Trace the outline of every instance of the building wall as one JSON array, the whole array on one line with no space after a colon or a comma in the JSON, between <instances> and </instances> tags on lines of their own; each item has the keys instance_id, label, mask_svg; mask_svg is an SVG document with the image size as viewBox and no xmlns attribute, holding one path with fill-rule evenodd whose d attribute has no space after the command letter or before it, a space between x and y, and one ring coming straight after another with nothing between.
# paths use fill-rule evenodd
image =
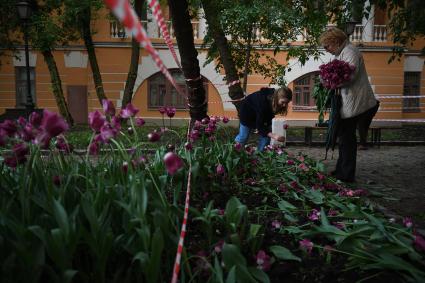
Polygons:
<instances>
[{"instance_id":1,"label":"building wall","mask_svg":"<svg viewBox=\"0 0 425 283\"><path fill-rule=\"evenodd\" d=\"M387 64L391 51L391 42L357 42L363 54L370 80L377 97L382 101L381 108L376 117L380 119L396 119L425 118L425 99L421 98L420 103L421 111L417 113L406 113L402 111L402 98L384 98L384 96L401 96L403 92L404 72L414 70L421 72L421 85L420 94L425 96L425 83L424 56L418 56L416 51L408 53L398 61ZM106 96L120 107L130 62L131 54L131 38L111 38L110 23L107 11L103 11L98 18L94 26L96 33L94 37L98 62L101 73ZM81 42L76 42L53 52L61 78L65 98L67 98L67 87L72 86L87 86L89 112L102 108L96 96L90 65L87 59L87 54ZM208 115L225 115L236 118L236 113L228 95L228 89L224 80L224 73L216 73L213 62L203 68L206 50L198 49L201 73L208 81L209 108ZM144 117L160 117L157 110L148 109L147 96L148 88L147 78L159 71L144 49L141 54L138 77L134 91L133 103L140 109L140 115ZM50 84L50 76L42 55L35 51L31 51L31 65L35 66L37 107L57 111L56 104ZM14 60L10 57L3 57L0 69L0 114L4 113L6 109L15 107L15 65L25 65L25 60L20 61ZM285 77L290 87L293 87L293 81L303 75L318 70L318 66L323 62L328 62L332 57L328 54L324 54L319 61L308 61L305 66L300 66L295 60L289 61L292 71ZM177 67L162 39L157 38L152 40L166 66L170 68ZM271 78L264 78L256 73L248 77L247 93L251 93L270 84ZM286 119L293 120L308 120L312 121L317 119L317 111L305 111L293 110L291 106ZM414 43L412 50L418 50L425 42L423 38ZM279 63L286 64L286 52L281 52L277 59ZM188 112L181 110L176 113L176 117L188 117ZM194 43L201 43L203 39L196 39ZM271 55L273 51L265 51Z\"/></svg>"}]
</instances>

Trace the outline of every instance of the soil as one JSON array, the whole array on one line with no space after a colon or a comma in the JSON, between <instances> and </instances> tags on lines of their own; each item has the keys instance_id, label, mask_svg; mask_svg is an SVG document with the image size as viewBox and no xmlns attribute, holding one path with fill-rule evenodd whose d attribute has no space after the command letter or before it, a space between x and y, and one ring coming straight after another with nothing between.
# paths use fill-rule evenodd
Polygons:
<instances>
[{"instance_id":1,"label":"soil","mask_svg":"<svg viewBox=\"0 0 425 283\"><path fill-rule=\"evenodd\" d=\"M395 218L398 222L404 217L411 217L418 230L421 234L425 234L425 146L377 146L371 147L367 150L358 150L357 157L356 182L349 186L366 189L369 193L369 199L390 218ZM325 151L325 147L287 146L288 152L298 153L300 151L316 160L320 160L325 164L327 173L334 170L339 151L335 149L332 159L332 150L328 155L328 159L324 161Z\"/></svg>"}]
</instances>

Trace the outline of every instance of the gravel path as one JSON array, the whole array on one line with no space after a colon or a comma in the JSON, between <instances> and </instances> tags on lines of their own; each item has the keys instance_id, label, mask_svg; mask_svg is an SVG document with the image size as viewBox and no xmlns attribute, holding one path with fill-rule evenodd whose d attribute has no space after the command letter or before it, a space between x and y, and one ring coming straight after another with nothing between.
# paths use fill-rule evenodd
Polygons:
<instances>
[{"instance_id":1,"label":"gravel path","mask_svg":"<svg viewBox=\"0 0 425 283\"><path fill-rule=\"evenodd\" d=\"M385 208L386 213L412 217L413 221L421 231L425 231L425 146L382 146L380 147L373 147L367 150L359 150L357 154L357 159L356 182L354 186L367 189L370 193L369 197L372 201ZM297 153L300 151L317 160L322 160L325 165L328 172L334 169L338 155L338 151L336 148L332 159L331 160L332 152L328 153L328 160L323 160L325 153L324 147L288 146L287 151Z\"/></svg>"}]
</instances>

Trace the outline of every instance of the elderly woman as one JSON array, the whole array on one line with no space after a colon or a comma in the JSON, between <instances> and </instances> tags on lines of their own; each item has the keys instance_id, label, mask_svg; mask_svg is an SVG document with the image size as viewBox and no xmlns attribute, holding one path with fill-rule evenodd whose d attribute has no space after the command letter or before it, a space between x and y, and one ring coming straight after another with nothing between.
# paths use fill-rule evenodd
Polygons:
<instances>
[{"instance_id":1,"label":"elderly woman","mask_svg":"<svg viewBox=\"0 0 425 283\"><path fill-rule=\"evenodd\" d=\"M351 182L355 181L356 160L357 150L356 129L359 125L359 131L361 134L361 140L364 140L371 122L379 107L379 101L376 99L371 86L369 82L363 58L359 50L353 45L349 41L346 34L341 30L337 28L330 28L321 35L320 42L326 51L334 55L336 59L345 61L356 68L349 81L340 86L341 91L342 105L340 109L341 120L338 134L339 156L337 162L336 169L330 173L342 181Z\"/></svg>"}]
</instances>

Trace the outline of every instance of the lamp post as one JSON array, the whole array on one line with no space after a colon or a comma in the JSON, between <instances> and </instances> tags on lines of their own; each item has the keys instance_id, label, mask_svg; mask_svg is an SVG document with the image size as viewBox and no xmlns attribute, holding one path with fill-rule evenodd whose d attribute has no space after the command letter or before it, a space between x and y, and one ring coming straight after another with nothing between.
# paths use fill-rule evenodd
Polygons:
<instances>
[{"instance_id":1,"label":"lamp post","mask_svg":"<svg viewBox=\"0 0 425 283\"><path fill-rule=\"evenodd\" d=\"M353 33L355 29L356 25L357 23L358 25L358 21L356 21L353 17L349 17L351 18L345 23L345 32L348 37L350 37Z\"/></svg>"},{"instance_id":2,"label":"lamp post","mask_svg":"<svg viewBox=\"0 0 425 283\"><path fill-rule=\"evenodd\" d=\"M21 1L17 3L16 4L16 5L20 19L23 21L24 32L23 30L24 35L25 47L26 68L27 86L27 96L26 103L25 105L27 110L30 112L34 110L35 104L34 104L31 92L30 70L29 61L28 38L28 21L32 13L31 7L29 3L26 1Z\"/></svg>"}]
</instances>

